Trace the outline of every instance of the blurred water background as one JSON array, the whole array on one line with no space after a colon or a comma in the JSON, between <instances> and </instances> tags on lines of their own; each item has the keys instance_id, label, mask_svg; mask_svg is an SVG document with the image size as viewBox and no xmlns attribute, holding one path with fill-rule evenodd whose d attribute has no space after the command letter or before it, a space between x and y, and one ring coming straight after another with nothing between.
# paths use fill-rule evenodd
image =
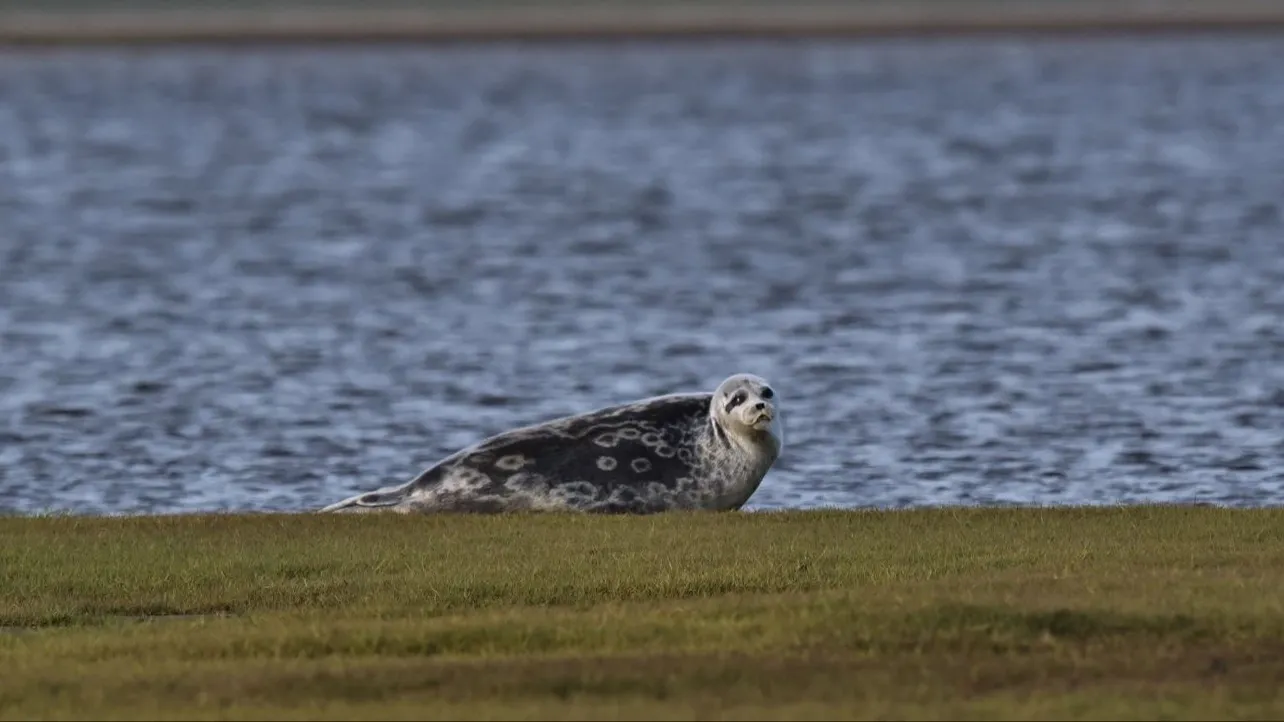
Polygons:
<instances>
[{"instance_id":1,"label":"blurred water background","mask_svg":"<svg viewBox=\"0 0 1284 722\"><path fill-rule=\"evenodd\" d=\"M11 48L0 52L0 511L120 513L231 510L309 510L352 493L406 480L445 454L508 427L657 393L709 388L736 370L764 374L782 395L787 448L750 508L1164 502L1267 506L1284 500L1284 35L1233 36L916 38L542 44Z\"/></svg>"}]
</instances>

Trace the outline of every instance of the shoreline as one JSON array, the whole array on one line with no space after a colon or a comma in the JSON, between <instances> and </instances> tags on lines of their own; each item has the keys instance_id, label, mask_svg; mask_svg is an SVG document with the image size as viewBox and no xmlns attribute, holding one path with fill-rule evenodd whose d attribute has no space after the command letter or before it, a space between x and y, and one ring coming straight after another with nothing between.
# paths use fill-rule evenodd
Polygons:
<instances>
[{"instance_id":1,"label":"shoreline","mask_svg":"<svg viewBox=\"0 0 1284 722\"><path fill-rule=\"evenodd\" d=\"M1199 501L1091 503L1067 504L945 504L908 507L838 506L742 508L733 512L673 511L649 514L610 514L561 511L535 512L507 512L482 514L452 513L341 515L319 514L314 507L301 507L297 510L190 510L126 512L114 511L77 512L61 510L26 512L0 510L0 532L8 524L78 523L95 524L218 524L261 523L266 519L289 524L293 519L326 518L418 519L422 522L393 522L410 523L452 524L475 518L480 523L544 523L530 520L584 520L588 524L609 523L611 519L658 520L711 517L718 518L773 518L782 519L876 517L890 518L941 515L1050 515L1055 516L1172 513L1215 513L1246 516L1284 512L1281 506L1241 506Z\"/></svg>"},{"instance_id":2,"label":"shoreline","mask_svg":"<svg viewBox=\"0 0 1284 722\"><path fill-rule=\"evenodd\" d=\"M857 2L742 3L614 5L551 2L520 7L488 5L352 9L342 7L247 10L172 9L162 10L0 10L0 45L135 44L197 43L470 42L487 41L754 38L837 38L999 34L1105 34L1247 32L1284 32L1284 3L1255 0L1134 0L1066 2L1062 0L864 0Z\"/></svg>"}]
</instances>

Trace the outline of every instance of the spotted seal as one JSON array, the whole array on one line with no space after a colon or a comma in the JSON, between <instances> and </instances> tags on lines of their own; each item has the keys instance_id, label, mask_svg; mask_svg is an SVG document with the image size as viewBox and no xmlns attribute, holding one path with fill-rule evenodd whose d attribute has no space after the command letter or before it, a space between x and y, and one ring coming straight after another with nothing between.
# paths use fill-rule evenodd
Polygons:
<instances>
[{"instance_id":1,"label":"spotted seal","mask_svg":"<svg viewBox=\"0 0 1284 722\"><path fill-rule=\"evenodd\" d=\"M714 392L681 393L653 397L506 431L450 455L402 485L367 492L324 507L319 512L360 512L389 511L405 513L459 512L568 511L607 513L655 513L670 510L735 510L747 502L781 452L783 441L776 393L760 376L738 373L725 379Z\"/></svg>"}]
</instances>

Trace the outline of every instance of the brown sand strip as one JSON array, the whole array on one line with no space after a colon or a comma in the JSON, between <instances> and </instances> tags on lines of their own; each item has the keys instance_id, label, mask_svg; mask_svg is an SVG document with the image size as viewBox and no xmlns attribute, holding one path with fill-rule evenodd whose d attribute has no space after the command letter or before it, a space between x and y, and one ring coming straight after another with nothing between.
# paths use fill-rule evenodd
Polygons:
<instances>
[{"instance_id":1,"label":"brown sand strip","mask_svg":"<svg viewBox=\"0 0 1284 722\"><path fill-rule=\"evenodd\" d=\"M0 10L0 44L211 42L430 41L518 39L584 39L737 36L769 37L954 34L984 32L1136 32L1147 31L1284 30L1284 0L853 0L849 2L682 2L585 3L574 5L555 2L503 7L478 0L447 6L341 8L214 9L212 3L199 8L59 11Z\"/></svg>"}]
</instances>

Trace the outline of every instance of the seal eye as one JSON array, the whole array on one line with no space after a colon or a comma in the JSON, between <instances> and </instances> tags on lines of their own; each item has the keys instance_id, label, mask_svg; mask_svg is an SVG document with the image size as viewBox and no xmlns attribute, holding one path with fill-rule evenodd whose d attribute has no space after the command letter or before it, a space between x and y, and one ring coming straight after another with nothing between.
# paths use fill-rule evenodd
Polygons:
<instances>
[{"instance_id":1,"label":"seal eye","mask_svg":"<svg viewBox=\"0 0 1284 722\"><path fill-rule=\"evenodd\" d=\"M742 390L735 393L726 404L724 408L724 412L729 413L736 407L744 403L747 397L747 393Z\"/></svg>"},{"instance_id":2,"label":"seal eye","mask_svg":"<svg viewBox=\"0 0 1284 722\"><path fill-rule=\"evenodd\" d=\"M773 398L774 394L773 390L769 387L763 387L760 393L760 397L765 400Z\"/></svg>"}]
</instances>

